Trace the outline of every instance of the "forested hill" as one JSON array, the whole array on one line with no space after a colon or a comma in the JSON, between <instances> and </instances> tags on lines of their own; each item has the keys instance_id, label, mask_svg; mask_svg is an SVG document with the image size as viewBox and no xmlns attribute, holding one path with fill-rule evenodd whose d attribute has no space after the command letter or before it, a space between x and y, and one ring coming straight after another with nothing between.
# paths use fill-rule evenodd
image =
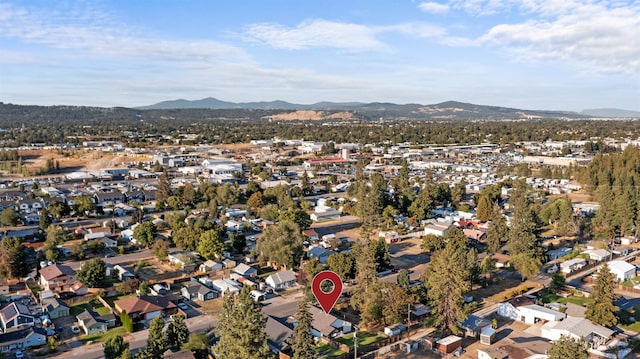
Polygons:
<instances>
[{"instance_id":1,"label":"forested hill","mask_svg":"<svg viewBox=\"0 0 640 359\"><path fill-rule=\"evenodd\" d=\"M336 103L324 102L311 105L301 105L291 104L283 101L236 104L213 99L195 103L202 108L171 108L171 103L192 107L192 102L184 100L158 105L162 109L142 108L135 109L118 107L109 108L78 106L43 106L17 105L0 103L0 125L17 121L28 121L32 119L56 121L67 120L99 121L112 120L158 120L167 119L186 120L231 119L256 120L284 114L291 114L294 119L304 120L309 111L315 111L317 119L340 119L342 113L349 113L348 119L355 120L404 119L445 121L450 120L488 120L552 118L565 118L570 119L589 118L589 116L573 112L553 111L538 111L524 110L494 106L485 106L451 101L433 105L380 103ZM305 115L295 119L297 110L304 110ZM209 103L213 107L220 106L228 108L209 108L205 106Z\"/></svg>"}]
</instances>

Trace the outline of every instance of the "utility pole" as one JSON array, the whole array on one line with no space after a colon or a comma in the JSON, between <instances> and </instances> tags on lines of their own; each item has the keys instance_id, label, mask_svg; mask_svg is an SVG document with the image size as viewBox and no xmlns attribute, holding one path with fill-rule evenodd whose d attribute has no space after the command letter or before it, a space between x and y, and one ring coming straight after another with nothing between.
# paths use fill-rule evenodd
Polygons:
<instances>
[{"instance_id":1,"label":"utility pole","mask_svg":"<svg viewBox=\"0 0 640 359\"><path fill-rule=\"evenodd\" d=\"M354 337L353 335L354 341L354 359L357 359L357 327L354 326Z\"/></svg>"}]
</instances>

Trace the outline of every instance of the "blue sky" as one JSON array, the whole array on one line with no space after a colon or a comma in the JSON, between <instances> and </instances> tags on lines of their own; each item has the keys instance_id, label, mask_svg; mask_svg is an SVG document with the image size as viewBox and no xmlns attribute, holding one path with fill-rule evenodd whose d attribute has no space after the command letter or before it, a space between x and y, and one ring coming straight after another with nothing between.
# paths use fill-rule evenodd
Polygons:
<instances>
[{"instance_id":1,"label":"blue sky","mask_svg":"<svg viewBox=\"0 0 640 359\"><path fill-rule=\"evenodd\" d=\"M240 102L280 100L306 104L320 101L420 103L431 104L449 100L530 109L580 110L587 108L614 107L640 111L640 1L613 0L444 0L422 1L384 0L334 0L314 1L286 0L226 1L124 0L0 1L0 101L8 103L116 106L138 106L180 98L193 100L211 96L222 100Z\"/></svg>"}]
</instances>

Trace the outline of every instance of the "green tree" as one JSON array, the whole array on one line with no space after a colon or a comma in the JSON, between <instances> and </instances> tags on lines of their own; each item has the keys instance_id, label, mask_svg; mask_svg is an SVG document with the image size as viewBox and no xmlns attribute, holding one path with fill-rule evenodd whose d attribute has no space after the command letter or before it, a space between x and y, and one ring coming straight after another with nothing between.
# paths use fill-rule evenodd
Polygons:
<instances>
[{"instance_id":1,"label":"green tree","mask_svg":"<svg viewBox=\"0 0 640 359\"><path fill-rule=\"evenodd\" d=\"M26 249L19 238L13 237L3 238L0 247L0 278L16 279L23 278L30 272L30 267L27 261Z\"/></svg>"},{"instance_id":2,"label":"green tree","mask_svg":"<svg viewBox=\"0 0 640 359\"><path fill-rule=\"evenodd\" d=\"M564 287L565 283L565 278L563 274L559 272L557 272L552 275L551 280L549 287L549 290L554 293L555 293L563 287Z\"/></svg>"},{"instance_id":3,"label":"green tree","mask_svg":"<svg viewBox=\"0 0 640 359\"><path fill-rule=\"evenodd\" d=\"M50 215L48 210L45 208L43 208L40 213L39 224L39 229L43 231L47 229L52 222L52 219Z\"/></svg>"},{"instance_id":4,"label":"green tree","mask_svg":"<svg viewBox=\"0 0 640 359\"><path fill-rule=\"evenodd\" d=\"M120 359L133 359L134 357L131 352L129 348L128 348L123 351L123 353L117 358Z\"/></svg>"},{"instance_id":5,"label":"green tree","mask_svg":"<svg viewBox=\"0 0 640 359\"><path fill-rule=\"evenodd\" d=\"M312 222L308 213L302 209L290 208L281 212L278 217L280 221L290 221L296 224L301 229L305 229L309 228Z\"/></svg>"},{"instance_id":6,"label":"green tree","mask_svg":"<svg viewBox=\"0 0 640 359\"><path fill-rule=\"evenodd\" d=\"M354 258L352 254L348 252L342 252L340 253L335 253L330 255L327 260L327 264L329 269L339 275L342 280L346 281L354 278L355 267L355 263Z\"/></svg>"},{"instance_id":7,"label":"green tree","mask_svg":"<svg viewBox=\"0 0 640 359\"><path fill-rule=\"evenodd\" d=\"M229 294L229 292L225 293L223 300L223 305L218 324L216 328L220 339L214 348L215 357L221 359L260 359L272 357L267 342L267 336L265 329L267 320L263 313L259 304L252 299L249 286L244 286L236 297Z\"/></svg>"},{"instance_id":8,"label":"green tree","mask_svg":"<svg viewBox=\"0 0 640 359\"><path fill-rule=\"evenodd\" d=\"M231 232L229 235L229 239L231 243L231 247L238 253L243 253L246 247L246 239L245 235L241 233Z\"/></svg>"},{"instance_id":9,"label":"green tree","mask_svg":"<svg viewBox=\"0 0 640 359\"><path fill-rule=\"evenodd\" d=\"M68 205L64 202L58 201L53 201L48 205L48 209L50 213L53 217L54 218L58 220L70 214L70 209Z\"/></svg>"},{"instance_id":10,"label":"green tree","mask_svg":"<svg viewBox=\"0 0 640 359\"><path fill-rule=\"evenodd\" d=\"M124 309L120 314L120 319L123 327L128 333L132 333L133 331L133 323L132 319L129 315Z\"/></svg>"},{"instance_id":11,"label":"green tree","mask_svg":"<svg viewBox=\"0 0 640 359\"><path fill-rule=\"evenodd\" d=\"M222 254L226 249L226 245L219 230L214 229L203 232L200 236L200 240L197 246L198 251L204 258L209 259L218 259L222 258Z\"/></svg>"},{"instance_id":12,"label":"green tree","mask_svg":"<svg viewBox=\"0 0 640 359\"><path fill-rule=\"evenodd\" d=\"M160 316L153 318L149 326L147 341L147 344L143 352L143 357L146 359L161 359L166 347L165 339L163 335L164 319Z\"/></svg>"},{"instance_id":13,"label":"green tree","mask_svg":"<svg viewBox=\"0 0 640 359\"><path fill-rule=\"evenodd\" d=\"M380 238L372 241L368 244L374 247L373 248L374 260L376 264L376 271L378 272L386 270L391 268L391 264L388 244L386 242L384 238Z\"/></svg>"},{"instance_id":14,"label":"green tree","mask_svg":"<svg viewBox=\"0 0 640 359\"><path fill-rule=\"evenodd\" d=\"M172 194L171 186L170 183L167 172L163 171L160 176L158 180L158 185L156 193L156 209L163 209L167 206L167 201Z\"/></svg>"},{"instance_id":15,"label":"green tree","mask_svg":"<svg viewBox=\"0 0 640 359\"><path fill-rule=\"evenodd\" d=\"M3 210L0 214L0 223L4 226L15 226L19 223L19 218L18 214L14 208L8 207Z\"/></svg>"},{"instance_id":16,"label":"green tree","mask_svg":"<svg viewBox=\"0 0 640 359\"><path fill-rule=\"evenodd\" d=\"M99 288L104 286L105 274L106 266L105 262L101 259L97 258L93 258L83 263L81 267L77 272L77 279L88 287L91 288Z\"/></svg>"},{"instance_id":17,"label":"green tree","mask_svg":"<svg viewBox=\"0 0 640 359\"><path fill-rule=\"evenodd\" d=\"M456 230L452 229L447 234L448 241L445 247L433 255L430 263L423 274L425 286L435 319L434 325L439 328L443 335L450 333L457 334L461 332L459 325L465 317L463 309L463 294L468 287L469 271L467 254L466 239L458 234L448 234Z\"/></svg>"},{"instance_id":18,"label":"green tree","mask_svg":"<svg viewBox=\"0 0 640 359\"><path fill-rule=\"evenodd\" d=\"M108 339L103 345L103 350L105 359L116 359L120 357L129 347L129 343L124 341L123 336L113 336Z\"/></svg>"},{"instance_id":19,"label":"green tree","mask_svg":"<svg viewBox=\"0 0 640 359\"><path fill-rule=\"evenodd\" d=\"M610 271L608 266L605 262L600 268L593 287L592 301L588 302L585 317L594 322L604 326L611 326L617 323L616 313L618 309L614 304L615 297L614 286L615 277Z\"/></svg>"},{"instance_id":20,"label":"green tree","mask_svg":"<svg viewBox=\"0 0 640 359\"><path fill-rule=\"evenodd\" d=\"M397 284L403 287L403 288L407 288L410 284L410 280L409 271L405 269L401 269L398 273L397 278Z\"/></svg>"},{"instance_id":21,"label":"green tree","mask_svg":"<svg viewBox=\"0 0 640 359\"><path fill-rule=\"evenodd\" d=\"M483 222L484 222L488 221L491 217L492 211L492 204L488 196L486 195L482 195L479 200L476 210L476 215L477 219Z\"/></svg>"},{"instance_id":22,"label":"green tree","mask_svg":"<svg viewBox=\"0 0 640 359\"><path fill-rule=\"evenodd\" d=\"M432 196L431 190L431 186L427 184L419 191L418 195L408 208L409 213L418 221L424 220L430 218L431 214L434 204L434 200Z\"/></svg>"},{"instance_id":23,"label":"green tree","mask_svg":"<svg viewBox=\"0 0 640 359\"><path fill-rule=\"evenodd\" d=\"M511 198L514 208L509 231L509 242L510 260L518 270L523 278L530 278L536 275L539 271L542 265L541 258L541 247L539 247L535 233L536 221L534 213L527 196L527 188L525 182L520 182L514 190L514 194Z\"/></svg>"},{"instance_id":24,"label":"green tree","mask_svg":"<svg viewBox=\"0 0 640 359\"><path fill-rule=\"evenodd\" d=\"M438 236L430 233L423 236L420 248L421 247L422 251L426 252L430 252L442 249L446 244L444 239L442 236Z\"/></svg>"},{"instance_id":25,"label":"green tree","mask_svg":"<svg viewBox=\"0 0 640 359\"><path fill-rule=\"evenodd\" d=\"M137 225L134 230L133 237L139 245L144 246L149 248L153 245L157 232L157 228L154 223L150 222L144 222Z\"/></svg>"},{"instance_id":26,"label":"green tree","mask_svg":"<svg viewBox=\"0 0 640 359\"><path fill-rule=\"evenodd\" d=\"M264 231L262 237L259 238L257 244L257 252L261 260L270 262L272 265L283 266L290 268L299 263L303 253L303 240L301 232L298 226L294 223L286 221L269 227Z\"/></svg>"},{"instance_id":27,"label":"green tree","mask_svg":"<svg viewBox=\"0 0 640 359\"><path fill-rule=\"evenodd\" d=\"M191 226L186 226L188 227L183 227L176 230L173 233L172 239L177 247L186 251L195 251L196 249L200 234Z\"/></svg>"},{"instance_id":28,"label":"green tree","mask_svg":"<svg viewBox=\"0 0 640 359\"><path fill-rule=\"evenodd\" d=\"M180 315L173 315L173 321L168 324L166 331L166 342L169 347L180 348L184 344L188 342L190 333L188 329L184 320L184 316Z\"/></svg>"},{"instance_id":29,"label":"green tree","mask_svg":"<svg viewBox=\"0 0 640 359\"><path fill-rule=\"evenodd\" d=\"M89 213L95 211L96 205L90 197L86 195L79 195L73 199L73 206L76 212L81 213L86 216Z\"/></svg>"},{"instance_id":30,"label":"green tree","mask_svg":"<svg viewBox=\"0 0 640 359\"><path fill-rule=\"evenodd\" d=\"M311 331L312 323L312 318L307 307L307 302L303 300L299 303L297 315L296 313L297 324L294 329L292 338L291 339L291 345L293 354L292 359L312 359L316 357L316 347L314 337Z\"/></svg>"},{"instance_id":31,"label":"green tree","mask_svg":"<svg viewBox=\"0 0 640 359\"><path fill-rule=\"evenodd\" d=\"M492 211L491 219L488 226L486 239L487 245L487 249L488 253L493 254L498 253L503 243L507 241L508 237L508 233L509 229L506 223L506 221L498 205L494 204Z\"/></svg>"},{"instance_id":32,"label":"green tree","mask_svg":"<svg viewBox=\"0 0 640 359\"><path fill-rule=\"evenodd\" d=\"M188 341L182 345L182 349L185 349L193 351L197 353L206 354L207 350L210 348L211 344L209 339L206 333L194 333L189 336Z\"/></svg>"},{"instance_id":33,"label":"green tree","mask_svg":"<svg viewBox=\"0 0 640 359\"><path fill-rule=\"evenodd\" d=\"M589 359L588 347L588 343L581 338L579 339L575 339L571 337L562 335L559 339L553 342L547 353L549 359Z\"/></svg>"},{"instance_id":34,"label":"green tree","mask_svg":"<svg viewBox=\"0 0 640 359\"><path fill-rule=\"evenodd\" d=\"M157 259L161 261L165 260L168 256L168 243L163 240L159 240L155 242L154 243L151 249L153 254Z\"/></svg>"},{"instance_id":35,"label":"green tree","mask_svg":"<svg viewBox=\"0 0 640 359\"><path fill-rule=\"evenodd\" d=\"M191 182L187 182L182 188L182 203L186 205L191 204L193 204L196 198L196 192Z\"/></svg>"}]
</instances>

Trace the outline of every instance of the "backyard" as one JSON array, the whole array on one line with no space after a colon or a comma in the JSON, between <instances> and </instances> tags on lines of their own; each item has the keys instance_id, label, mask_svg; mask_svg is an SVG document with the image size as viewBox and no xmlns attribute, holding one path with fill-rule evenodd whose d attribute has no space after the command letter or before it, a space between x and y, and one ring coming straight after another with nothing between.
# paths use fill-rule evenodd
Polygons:
<instances>
[{"instance_id":1,"label":"backyard","mask_svg":"<svg viewBox=\"0 0 640 359\"><path fill-rule=\"evenodd\" d=\"M564 297L554 294L547 294L542 297L543 303L547 303L556 302L564 304L571 303L582 306L586 306L590 299L586 297L578 296L572 296Z\"/></svg>"},{"instance_id":2,"label":"backyard","mask_svg":"<svg viewBox=\"0 0 640 359\"><path fill-rule=\"evenodd\" d=\"M86 310L93 311L97 313L102 316L103 315L107 315L111 313L109 309L104 306L96 299L91 300L86 302L77 303L70 307L70 315L74 317Z\"/></svg>"}]
</instances>

